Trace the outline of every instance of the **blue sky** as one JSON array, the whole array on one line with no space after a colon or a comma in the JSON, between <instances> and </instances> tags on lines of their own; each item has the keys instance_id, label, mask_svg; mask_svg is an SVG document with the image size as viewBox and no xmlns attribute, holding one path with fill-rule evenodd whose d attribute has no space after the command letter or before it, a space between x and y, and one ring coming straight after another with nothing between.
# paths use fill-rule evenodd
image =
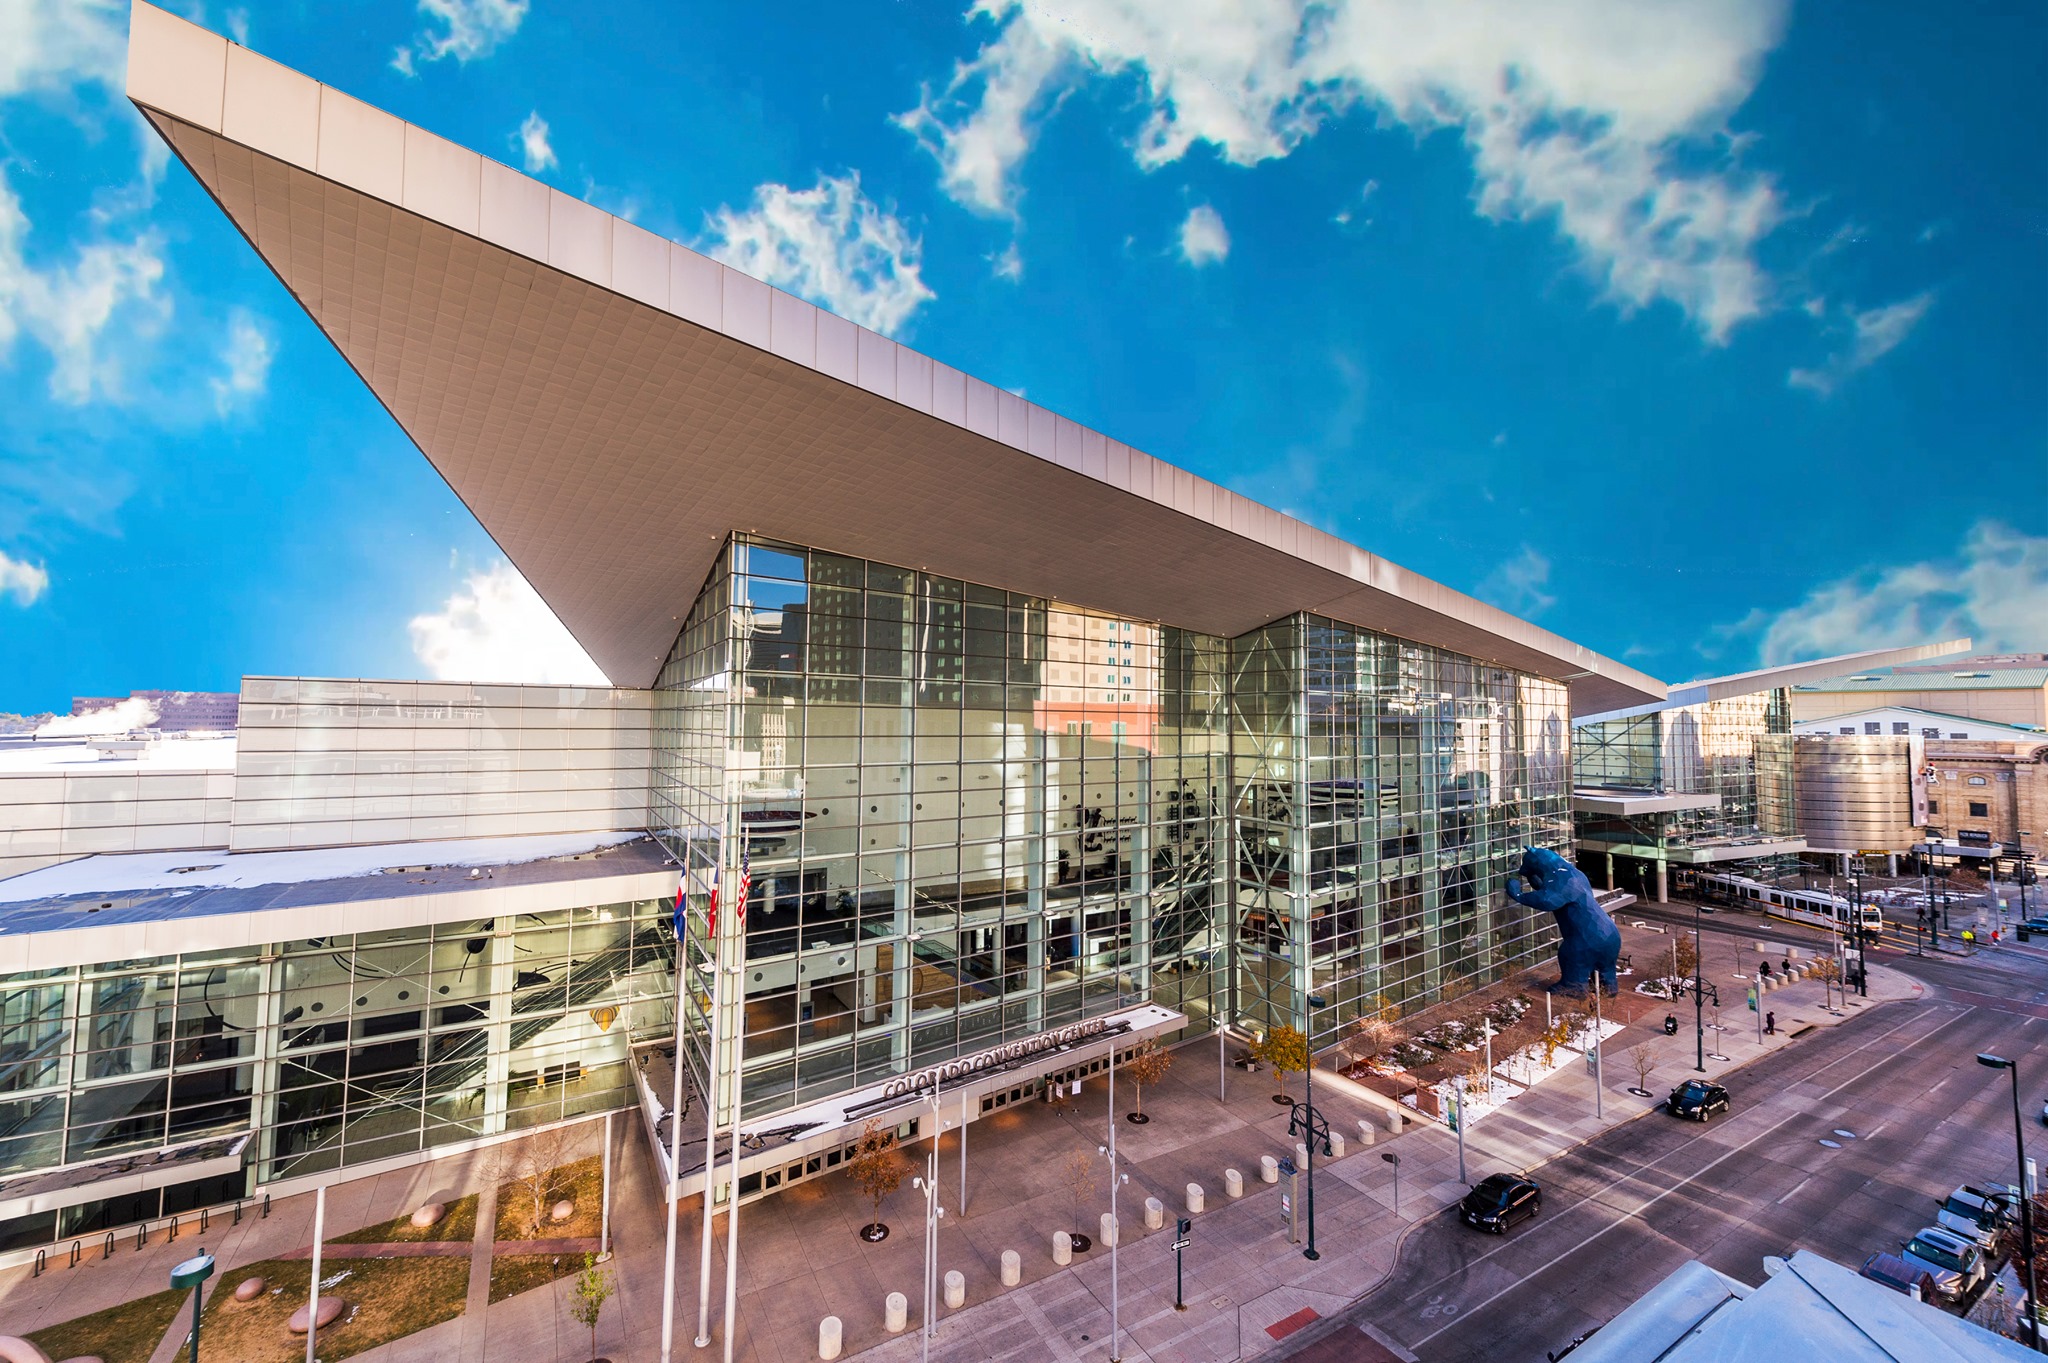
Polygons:
<instances>
[{"instance_id":1,"label":"blue sky","mask_svg":"<svg viewBox=\"0 0 2048 1363\"><path fill-rule=\"evenodd\" d=\"M758 5L459 0L175 7L279 60L679 240L710 250L964 369L1668 680L1962 631L1991 647L2048 649L2048 22L2037 6L1517 3L1424 7L1356 0L1319 6L1210 0ZM121 96L126 6L0 0L0 712L137 687L232 688L243 673L571 678L587 667L464 509Z\"/></svg>"}]
</instances>

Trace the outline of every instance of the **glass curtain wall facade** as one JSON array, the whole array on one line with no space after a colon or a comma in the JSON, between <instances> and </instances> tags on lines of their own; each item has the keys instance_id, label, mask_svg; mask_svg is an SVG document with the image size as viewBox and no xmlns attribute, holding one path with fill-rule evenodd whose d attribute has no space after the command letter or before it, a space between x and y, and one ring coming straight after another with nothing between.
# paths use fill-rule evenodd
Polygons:
<instances>
[{"instance_id":1,"label":"glass curtain wall facade","mask_svg":"<svg viewBox=\"0 0 2048 1363\"><path fill-rule=\"evenodd\" d=\"M1227 1017L1258 1031L1282 1022L1311 1027L1319 1045L1383 1003L1423 1004L1452 982L1492 978L1549 950L1550 920L1507 902L1500 889L1526 845L1562 850L1569 841L1569 716L1564 685L1302 615L1230 641L884 564L738 536L713 572L667 665L657 706L657 802L672 849L704 866L719 850L678 830L717 828L729 877L744 851L753 877L744 926L744 1066L744 1113L772 1112L1143 1000L1180 1009L1200 1031ZM689 914L688 1061L704 1081L710 994L703 915Z\"/></svg>"},{"instance_id":2,"label":"glass curtain wall facade","mask_svg":"<svg viewBox=\"0 0 2048 1363\"><path fill-rule=\"evenodd\" d=\"M0 1223L0 1248L68 1236L244 1195L250 1170L261 1183L357 1165L631 1104L628 1041L669 1033L673 948L665 903L642 901L167 957L109 962L0 979L0 1177L255 1130L245 1172L198 1189L175 1186Z\"/></svg>"},{"instance_id":3,"label":"glass curtain wall facade","mask_svg":"<svg viewBox=\"0 0 2048 1363\"><path fill-rule=\"evenodd\" d=\"M1787 690L1776 689L1578 726L1574 733L1576 782L1580 785L1719 797L1719 807L1649 816L1651 827L1634 820L1600 819L1582 823L1582 833L1608 841L1634 841L1653 848L1661 841L1695 843L1763 836L1787 839L1796 833L1790 710Z\"/></svg>"},{"instance_id":4,"label":"glass curtain wall facade","mask_svg":"<svg viewBox=\"0 0 2048 1363\"><path fill-rule=\"evenodd\" d=\"M731 877L743 844L752 879L745 915L743 1112L770 1112L1150 998L1210 1025L1219 975L1215 918L1225 871L1223 641L844 555L737 537L712 575L664 672L657 710L657 802L672 849L704 865L719 852L680 830L716 828ZM702 1083L709 998L703 913L687 915L693 968L687 1058Z\"/></svg>"},{"instance_id":5,"label":"glass curtain wall facade","mask_svg":"<svg viewBox=\"0 0 2048 1363\"><path fill-rule=\"evenodd\" d=\"M1488 981L1544 955L1555 940L1549 917L1507 901L1502 884L1528 845L1563 850L1569 841L1569 708L1565 686L1304 614L1241 636L1231 649L1232 797L1239 835L1236 879L1237 1017L1254 1032L1282 1024L1305 1028L1318 1048L1339 1038L1349 1024L1389 1004L1411 1007L1431 1003L1449 985Z\"/></svg>"}]
</instances>

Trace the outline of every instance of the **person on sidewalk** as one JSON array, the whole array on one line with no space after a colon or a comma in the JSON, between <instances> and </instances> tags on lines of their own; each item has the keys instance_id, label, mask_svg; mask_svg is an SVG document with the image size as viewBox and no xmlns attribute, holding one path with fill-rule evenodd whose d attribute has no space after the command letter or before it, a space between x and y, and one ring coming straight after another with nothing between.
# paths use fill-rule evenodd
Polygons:
<instances>
[{"instance_id":1,"label":"person on sidewalk","mask_svg":"<svg viewBox=\"0 0 2048 1363\"><path fill-rule=\"evenodd\" d=\"M1775 1019L1775 1013L1774 1012L1767 1012L1765 1022L1765 1034L1768 1036L1776 1034Z\"/></svg>"}]
</instances>

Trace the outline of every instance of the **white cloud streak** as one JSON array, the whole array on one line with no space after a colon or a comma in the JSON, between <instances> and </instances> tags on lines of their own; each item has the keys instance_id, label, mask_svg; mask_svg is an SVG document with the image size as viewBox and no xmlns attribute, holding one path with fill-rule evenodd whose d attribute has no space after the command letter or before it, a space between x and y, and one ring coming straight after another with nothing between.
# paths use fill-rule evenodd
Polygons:
<instances>
[{"instance_id":1,"label":"white cloud streak","mask_svg":"<svg viewBox=\"0 0 2048 1363\"><path fill-rule=\"evenodd\" d=\"M1179 230L1179 249L1182 259L1188 264L1198 268L1223 261L1229 253L1230 238L1220 215L1209 205L1198 205L1190 210Z\"/></svg>"},{"instance_id":2,"label":"white cloud streak","mask_svg":"<svg viewBox=\"0 0 2048 1363\"><path fill-rule=\"evenodd\" d=\"M1755 637L1764 667L1886 646L1971 636L1978 652L2048 649L2048 536L2028 534L1992 519L1974 525L1954 555L1864 572L1820 586L1794 607L1774 614L1757 610L1744 620L1717 632L1725 638Z\"/></svg>"},{"instance_id":3,"label":"white cloud streak","mask_svg":"<svg viewBox=\"0 0 2048 1363\"><path fill-rule=\"evenodd\" d=\"M40 3L36 0L8 0L0 5L0 100L28 93L65 90L81 82L98 82L117 92L123 87L128 6L109 0L73 0L69 3Z\"/></svg>"},{"instance_id":4,"label":"white cloud streak","mask_svg":"<svg viewBox=\"0 0 2048 1363\"><path fill-rule=\"evenodd\" d=\"M408 624L414 653L433 679L567 685L608 685L602 673L517 570L501 560L485 571L469 573L462 587L451 594L440 611L414 617Z\"/></svg>"},{"instance_id":5,"label":"white cloud streak","mask_svg":"<svg viewBox=\"0 0 2048 1363\"><path fill-rule=\"evenodd\" d=\"M0 597L11 598L19 606L26 607L34 604L49 587L49 574L42 564L14 558L0 550Z\"/></svg>"},{"instance_id":6,"label":"white cloud streak","mask_svg":"<svg viewBox=\"0 0 2048 1363\"><path fill-rule=\"evenodd\" d=\"M551 146L549 125L536 111L532 111L523 121L514 139L520 150L528 173L535 174L557 167L558 160Z\"/></svg>"},{"instance_id":7,"label":"white cloud streak","mask_svg":"<svg viewBox=\"0 0 2048 1363\"><path fill-rule=\"evenodd\" d=\"M124 240L106 238L75 245L69 263L38 265L28 260L27 243L31 225L5 176L0 176L0 357L23 332L47 349L52 363L48 392L57 400L79 406L97 394L119 396L121 373L120 361L100 346L102 334L112 327L125 339L159 326L169 312L169 300L156 292L165 271L160 242L153 230L145 229Z\"/></svg>"},{"instance_id":8,"label":"white cloud streak","mask_svg":"<svg viewBox=\"0 0 2048 1363\"><path fill-rule=\"evenodd\" d=\"M231 312L228 334L221 353L222 372L210 381L217 412L224 417L265 391L274 348L268 333L251 313L240 307Z\"/></svg>"},{"instance_id":9,"label":"white cloud streak","mask_svg":"<svg viewBox=\"0 0 2048 1363\"><path fill-rule=\"evenodd\" d=\"M1850 311L1848 344L1815 369L1795 368L1788 373L1789 386L1807 389L1823 397L1831 396L1849 377L1870 366L1904 341L1931 307L1935 297L1931 291L1905 300L1865 311Z\"/></svg>"},{"instance_id":10,"label":"white cloud streak","mask_svg":"<svg viewBox=\"0 0 2048 1363\"><path fill-rule=\"evenodd\" d=\"M1059 95L1087 77L1135 80L1144 114L1130 141L1135 162L1149 170L1178 160L1200 142L1239 166L1287 155L1332 118L1359 107L1418 132L1458 128L1474 161L1477 210L1493 219L1552 223L1609 302L1626 312L1664 301L1679 306L1711 343L1771 306L1769 282L1754 253L1784 212L1775 183L1740 167L1724 121L1747 97L1785 25L1783 0L1676 0L1653 6L1610 0L1533 5L1517 0L1434 6L1391 0L1071 0L1054 11L1011 0L976 0L970 16L1000 24L998 34L898 121L936 156L946 192L977 212L1015 214L1018 168Z\"/></svg>"},{"instance_id":11,"label":"white cloud streak","mask_svg":"<svg viewBox=\"0 0 2048 1363\"><path fill-rule=\"evenodd\" d=\"M451 57L464 64L486 56L517 32L528 12L528 0L419 0L417 8L427 22L408 44L396 50L391 65L406 76L414 75L419 61L436 61Z\"/></svg>"},{"instance_id":12,"label":"white cloud streak","mask_svg":"<svg viewBox=\"0 0 2048 1363\"><path fill-rule=\"evenodd\" d=\"M748 210L721 209L710 217L704 251L720 261L775 286L801 295L841 316L883 334L895 334L933 294L920 278L921 243L898 218L863 195L856 172L842 177L823 176L814 188L798 191L776 182L759 186Z\"/></svg>"},{"instance_id":13,"label":"white cloud streak","mask_svg":"<svg viewBox=\"0 0 2048 1363\"><path fill-rule=\"evenodd\" d=\"M1556 596L1548 590L1552 565L1549 559L1526 543L1516 555L1497 566L1475 587L1475 596L1522 618L1535 618L1556 603Z\"/></svg>"}]
</instances>

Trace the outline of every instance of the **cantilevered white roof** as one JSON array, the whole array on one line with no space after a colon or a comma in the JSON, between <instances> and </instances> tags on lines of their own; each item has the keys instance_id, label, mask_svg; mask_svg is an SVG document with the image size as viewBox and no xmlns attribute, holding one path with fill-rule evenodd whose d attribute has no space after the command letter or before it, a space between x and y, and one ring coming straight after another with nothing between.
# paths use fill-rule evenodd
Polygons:
<instances>
[{"instance_id":1,"label":"cantilevered white roof","mask_svg":"<svg viewBox=\"0 0 2048 1363\"><path fill-rule=\"evenodd\" d=\"M1607 709L1663 697L1657 680L1070 421L389 115L150 5L134 4L127 92L606 674L620 685L650 685L726 533L739 529L1228 636L1302 609L1571 683L1575 710Z\"/></svg>"},{"instance_id":2,"label":"cantilevered white roof","mask_svg":"<svg viewBox=\"0 0 2048 1363\"><path fill-rule=\"evenodd\" d=\"M1574 720L1581 724L1627 718L1662 710L1740 696L1777 688L1788 688L1862 669L1892 666L1965 652L1972 646L1969 637L1949 641L1866 651L1672 685L1662 700L1607 710L1590 710L1574 703Z\"/></svg>"}]
</instances>

